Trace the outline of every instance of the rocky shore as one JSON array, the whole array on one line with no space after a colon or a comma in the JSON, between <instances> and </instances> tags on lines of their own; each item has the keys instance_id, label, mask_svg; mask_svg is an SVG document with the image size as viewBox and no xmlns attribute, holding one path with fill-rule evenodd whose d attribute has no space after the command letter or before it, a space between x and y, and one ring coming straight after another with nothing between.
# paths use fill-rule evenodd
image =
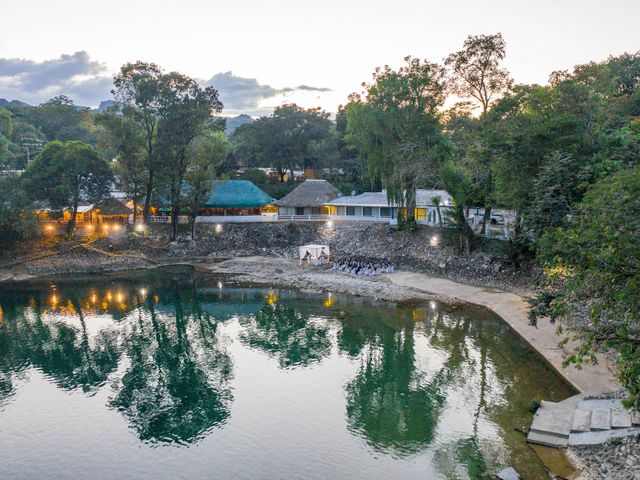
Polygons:
<instances>
[{"instance_id":1,"label":"rocky shore","mask_svg":"<svg viewBox=\"0 0 640 480\"><path fill-rule=\"evenodd\" d=\"M567 455L575 466L579 469L583 480L600 480L604 479L621 480L640 480L640 436L610 440L606 444L570 447L567 451Z\"/></svg>"}]
</instances>

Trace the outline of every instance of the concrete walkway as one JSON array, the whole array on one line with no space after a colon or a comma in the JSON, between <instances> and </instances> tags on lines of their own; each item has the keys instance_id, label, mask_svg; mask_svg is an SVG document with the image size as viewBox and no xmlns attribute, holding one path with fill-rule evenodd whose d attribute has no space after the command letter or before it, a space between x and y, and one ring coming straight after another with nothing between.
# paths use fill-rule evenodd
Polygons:
<instances>
[{"instance_id":1,"label":"concrete walkway","mask_svg":"<svg viewBox=\"0 0 640 480\"><path fill-rule=\"evenodd\" d=\"M501 317L535 349L570 383L580 392L593 395L608 393L621 389L617 379L604 358L600 357L598 365L586 365L580 370L573 366L563 367L562 363L565 355L571 352L573 346L570 341L564 348L557 347L561 338L556 333L556 327L545 319L538 322L537 328L530 326L527 315L529 308L528 303L518 295L494 289L470 286L439 278L431 277L424 274L405 272L397 272L387 276L393 283L434 294L447 296L490 309Z\"/></svg>"}]
</instances>

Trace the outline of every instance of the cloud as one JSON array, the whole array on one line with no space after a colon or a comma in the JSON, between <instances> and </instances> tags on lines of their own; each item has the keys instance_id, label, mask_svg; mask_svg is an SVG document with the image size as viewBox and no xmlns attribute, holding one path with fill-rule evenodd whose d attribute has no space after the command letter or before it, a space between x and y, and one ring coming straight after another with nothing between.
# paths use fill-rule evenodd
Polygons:
<instances>
[{"instance_id":1,"label":"cloud","mask_svg":"<svg viewBox=\"0 0 640 480\"><path fill-rule=\"evenodd\" d=\"M76 104L92 106L99 104L101 100L109 99L112 80L110 73L105 65L92 59L86 51L80 51L71 55L63 54L58 58L39 62L27 59L9 58L0 58L0 98L15 99L34 104L38 104L58 95L66 95L73 99Z\"/></svg>"},{"instance_id":2,"label":"cloud","mask_svg":"<svg viewBox=\"0 0 640 480\"><path fill-rule=\"evenodd\" d=\"M58 58L39 62L34 60L13 58L0 58L0 99L17 100L36 105L59 95L67 95L78 105L97 107L101 101L111 99L112 78L113 74L103 63L92 59L86 51L80 51L70 55L65 53ZM261 115L270 114L276 105L293 100L303 101L311 94L321 94L332 90L328 88L303 85L278 88L265 84L261 84L257 79L241 77L228 71L216 74L203 84L217 89L224 106L224 114L231 115L246 113L253 115Z\"/></svg>"},{"instance_id":3,"label":"cloud","mask_svg":"<svg viewBox=\"0 0 640 480\"><path fill-rule=\"evenodd\" d=\"M205 85L212 86L217 89L225 108L225 113L235 113L242 112L257 115L262 115L270 112L273 107L263 105L265 101L274 99L279 96L285 96L297 92L328 92L332 90L325 87L315 87L307 85L302 85L295 87L290 87L276 88L269 85L259 83L257 79L242 77L234 75L231 71L217 73L209 80L205 82Z\"/></svg>"}]
</instances>

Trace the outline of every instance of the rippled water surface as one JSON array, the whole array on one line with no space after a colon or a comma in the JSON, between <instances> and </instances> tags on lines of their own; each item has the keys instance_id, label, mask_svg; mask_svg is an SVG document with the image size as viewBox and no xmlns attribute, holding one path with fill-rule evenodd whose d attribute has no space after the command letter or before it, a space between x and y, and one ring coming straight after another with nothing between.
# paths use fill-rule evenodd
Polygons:
<instances>
[{"instance_id":1,"label":"rippled water surface","mask_svg":"<svg viewBox=\"0 0 640 480\"><path fill-rule=\"evenodd\" d=\"M205 478L316 479L332 478L475 479L489 478L504 466L512 465L529 479L547 478L543 466L515 428L528 426L531 416L526 406L536 397L559 401L573 392L506 324L489 312L469 307L455 309L434 303L407 305L378 304L360 299L226 284L219 278L176 269L128 276L0 287L0 478L7 479Z\"/></svg>"}]
</instances>

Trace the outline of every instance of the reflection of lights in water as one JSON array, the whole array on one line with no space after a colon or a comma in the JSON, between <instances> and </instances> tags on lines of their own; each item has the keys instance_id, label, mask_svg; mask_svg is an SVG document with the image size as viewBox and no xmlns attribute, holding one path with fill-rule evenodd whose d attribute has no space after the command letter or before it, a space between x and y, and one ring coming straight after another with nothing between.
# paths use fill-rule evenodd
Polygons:
<instances>
[{"instance_id":1,"label":"reflection of lights in water","mask_svg":"<svg viewBox=\"0 0 640 480\"><path fill-rule=\"evenodd\" d=\"M52 294L50 299L50 303L54 306L57 305L58 301L56 294Z\"/></svg>"},{"instance_id":2,"label":"reflection of lights in water","mask_svg":"<svg viewBox=\"0 0 640 480\"><path fill-rule=\"evenodd\" d=\"M109 291L107 291L106 297L109 302L111 302L113 298L112 295L113 294Z\"/></svg>"},{"instance_id":3,"label":"reflection of lights in water","mask_svg":"<svg viewBox=\"0 0 640 480\"><path fill-rule=\"evenodd\" d=\"M278 297L275 293L269 292L267 296L266 300L269 305L272 305L278 302Z\"/></svg>"},{"instance_id":4,"label":"reflection of lights in water","mask_svg":"<svg viewBox=\"0 0 640 480\"><path fill-rule=\"evenodd\" d=\"M437 306L436 302L434 301L430 301L429 305L430 305L431 310L436 310Z\"/></svg>"},{"instance_id":5,"label":"reflection of lights in water","mask_svg":"<svg viewBox=\"0 0 640 480\"><path fill-rule=\"evenodd\" d=\"M223 283L220 281L218 281L217 284L218 289L222 290L223 288Z\"/></svg>"},{"instance_id":6,"label":"reflection of lights in water","mask_svg":"<svg viewBox=\"0 0 640 480\"><path fill-rule=\"evenodd\" d=\"M117 301L118 303L122 303L124 299L124 298L123 294L120 292L118 292L116 296Z\"/></svg>"},{"instance_id":7,"label":"reflection of lights in water","mask_svg":"<svg viewBox=\"0 0 640 480\"><path fill-rule=\"evenodd\" d=\"M0 305L0 324L4 323L3 322L3 315L4 315L2 307Z\"/></svg>"},{"instance_id":8,"label":"reflection of lights in water","mask_svg":"<svg viewBox=\"0 0 640 480\"><path fill-rule=\"evenodd\" d=\"M412 317L413 321L419 321L424 320L426 316L423 308L414 308L412 311Z\"/></svg>"},{"instance_id":9,"label":"reflection of lights in water","mask_svg":"<svg viewBox=\"0 0 640 480\"><path fill-rule=\"evenodd\" d=\"M156 304L159 303L160 298L157 294L155 295L154 296L154 301Z\"/></svg>"},{"instance_id":10,"label":"reflection of lights in water","mask_svg":"<svg viewBox=\"0 0 640 480\"><path fill-rule=\"evenodd\" d=\"M139 291L140 296L145 297L147 294L147 289L145 288L141 288Z\"/></svg>"},{"instance_id":11,"label":"reflection of lights in water","mask_svg":"<svg viewBox=\"0 0 640 480\"><path fill-rule=\"evenodd\" d=\"M430 246L431 246L435 247L439 245L439 238L437 235L433 235L430 239Z\"/></svg>"},{"instance_id":12,"label":"reflection of lights in water","mask_svg":"<svg viewBox=\"0 0 640 480\"><path fill-rule=\"evenodd\" d=\"M335 302L331 292L329 292L328 291L327 296L324 300L323 305L325 307L329 307L333 306Z\"/></svg>"},{"instance_id":13,"label":"reflection of lights in water","mask_svg":"<svg viewBox=\"0 0 640 480\"><path fill-rule=\"evenodd\" d=\"M221 233L223 228L221 224L216 224L215 227L215 233Z\"/></svg>"},{"instance_id":14,"label":"reflection of lights in water","mask_svg":"<svg viewBox=\"0 0 640 480\"><path fill-rule=\"evenodd\" d=\"M94 292L91 296L91 303L95 304L97 301L97 296Z\"/></svg>"}]
</instances>

